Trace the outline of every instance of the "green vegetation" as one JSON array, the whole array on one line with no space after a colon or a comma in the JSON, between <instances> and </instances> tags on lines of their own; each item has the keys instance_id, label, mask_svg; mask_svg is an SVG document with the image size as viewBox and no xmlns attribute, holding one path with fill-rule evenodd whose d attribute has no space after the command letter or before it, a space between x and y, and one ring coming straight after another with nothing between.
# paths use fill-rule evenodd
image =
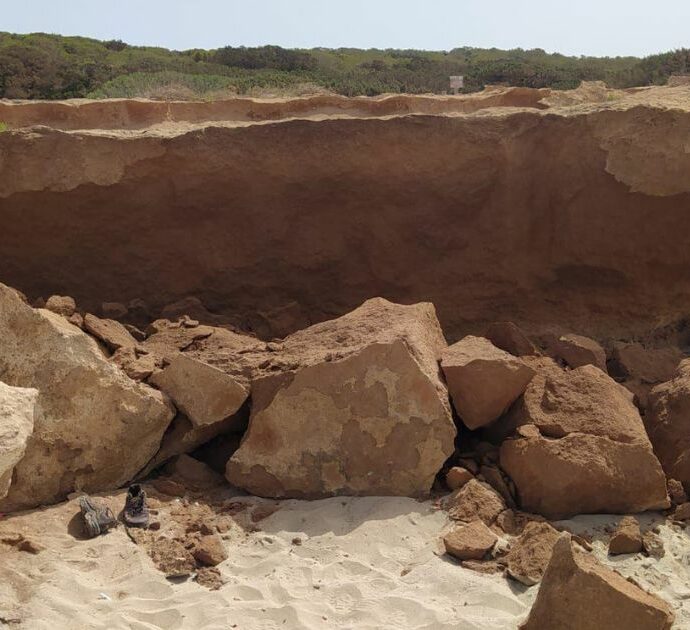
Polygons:
<instances>
[{"instance_id":1,"label":"green vegetation","mask_svg":"<svg viewBox=\"0 0 690 630\"><path fill-rule=\"evenodd\" d=\"M8 127L6 123L0 121L0 133L4 132L8 130Z\"/></svg>"},{"instance_id":2,"label":"green vegetation","mask_svg":"<svg viewBox=\"0 0 690 630\"><path fill-rule=\"evenodd\" d=\"M684 49L640 59L632 57L570 57L541 50L457 48L448 52L405 50L314 49L308 50L288 50L275 46L178 51L149 47L136 47L117 40L104 42L86 38L42 34L20 35L0 33L0 97L42 99L89 97L211 98L219 94L288 93L312 90L326 90L345 95L375 95L383 93L445 93L448 88L448 75L465 75L466 91L475 91L496 83L533 87L574 88L583 80L603 80L614 88L665 83L670 74L690 72L690 50Z\"/></svg>"}]
</instances>

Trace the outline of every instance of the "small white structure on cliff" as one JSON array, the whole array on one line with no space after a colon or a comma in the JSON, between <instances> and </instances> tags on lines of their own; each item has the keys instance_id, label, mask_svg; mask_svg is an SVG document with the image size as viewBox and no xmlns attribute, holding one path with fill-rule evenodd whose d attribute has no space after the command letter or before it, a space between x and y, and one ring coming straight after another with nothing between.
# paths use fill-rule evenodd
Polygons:
<instances>
[{"instance_id":1,"label":"small white structure on cliff","mask_svg":"<svg viewBox=\"0 0 690 630\"><path fill-rule=\"evenodd\" d=\"M458 75L460 76L450 76L450 87L454 95L457 95L459 90L464 87L464 76Z\"/></svg>"}]
</instances>

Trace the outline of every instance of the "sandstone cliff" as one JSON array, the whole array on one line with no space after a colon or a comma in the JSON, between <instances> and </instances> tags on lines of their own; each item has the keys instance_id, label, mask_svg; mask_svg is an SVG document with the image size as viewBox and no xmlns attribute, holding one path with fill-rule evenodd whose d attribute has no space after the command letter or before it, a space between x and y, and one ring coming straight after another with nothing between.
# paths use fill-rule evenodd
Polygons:
<instances>
[{"instance_id":1,"label":"sandstone cliff","mask_svg":"<svg viewBox=\"0 0 690 630\"><path fill-rule=\"evenodd\" d=\"M623 336L681 320L689 310L690 160L686 139L690 130L690 86L598 94L597 102L581 98L548 99L548 90L496 90L466 98L400 96L377 99L319 97L281 101L234 100L217 103L164 103L140 101L0 103L0 117L11 129L0 135L0 279L34 297L56 293L72 295L90 311L105 301L144 299L155 317L164 305L187 296L199 297L209 309L269 338L342 314L376 294L401 303L432 301L451 342L493 320L510 319L531 328L553 322L582 334Z\"/></svg>"}]
</instances>

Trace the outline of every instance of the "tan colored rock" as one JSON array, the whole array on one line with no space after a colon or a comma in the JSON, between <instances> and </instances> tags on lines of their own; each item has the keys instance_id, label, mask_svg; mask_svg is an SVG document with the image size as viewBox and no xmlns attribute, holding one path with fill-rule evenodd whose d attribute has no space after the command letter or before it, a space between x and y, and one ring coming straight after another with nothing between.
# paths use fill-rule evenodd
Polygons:
<instances>
[{"instance_id":1,"label":"tan colored rock","mask_svg":"<svg viewBox=\"0 0 690 630\"><path fill-rule=\"evenodd\" d=\"M456 466L451 468L446 475L446 483L449 489L456 490L460 488L473 478L474 480L474 476L468 469Z\"/></svg>"},{"instance_id":2,"label":"tan colored rock","mask_svg":"<svg viewBox=\"0 0 690 630\"><path fill-rule=\"evenodd\" d=\"M122 347L114 352L110 360L119 367L132 379L138 381L144 381L157 371L162 367L162 360L158 356L149 353L141 354L134 347Z\"/></svg>"},{"instance_id":3,"label":"tan colored rock","mask_svg":"<svg viewBox=\"0 0 690 630\"><path fill-rule=\"evenodd\" d=\"M573 548L569 534L563 534L556 543L537 596L527 620L520 626L520 630L591 630L595 628L605 630L670 630L674 620L674 615L667 603L657 597L647 593L618 574L600 564L590 555Z\"/></svg>"},{"instance_id":4,"label":"tan colored rock","mask_svg":"<svg viewBox=\"0 0 690 630\"><path fill-rule=\"evenodd\" d=\"M499 349L485 338L469 336L444 350L441 356L441 364L453 403L464 424L471 429L480 428L498 419L523 392L534 375L534 370L517 358L504 351Z\"/></svg>"},{"instance_id":5,"label":"tan colored rock","mask_svg":"<svg viewBox=\"0 0 690 630\"><path fill-rule=\"evenodd\" d=\"M519 328L513 322L495 322L488 327L483 336L493 343L497 347L515 356L537 355L538 351L534 345Z\"/></svg>"},{"instance_id":6,"label":"tan colored rock","mask_svg":"<svg viewBox=\"0 0 690 630\"><path fill-rule=\"evenodd\" d=\"M14 469L24 455L28 441L34 429L34 422L38 393L36 389L30 388L12 387L0 381L0 500L7 495L11 482Z\"/></svg>"},{"instance_id":7,"label":"tan colored rock","mask_svg":"<svg viewBox=\"0 0 690 630\"><path fill-rule=\"evenodd\" d=\"M87 313L84 317L84 329L89 333L101 341L112 351L125 347L136 347L138 343L121 323L111 319L102 319Z\"/></svg>"},{"instance_id":8,"label":"tan colored rock","mask_svg":"<svg viewBox=\"0 0 690 630\"><path fill-rule=\"evenodd\" d=\"M663 540L657 534L652 531L645 531L642 536L644 552L650 557L657 559L663 558L665 555L665 550Z\"/></svg>"},{"instance_id":9,"label":"tan colored rock","mask_svg":"<svg viewBox=\"0 0 690 630\"><path fill-rule=\"evenodd\" d=\"M648 410L645 419L649 437L668 477L679 480L685 488L690 488L690 358L681 362L673 379L654 388L650 396Z\"/></svg>"},{"instance_id":10,"label":"tan colored rock","mask_svg":"<svg viewBox=\"0 0 690 630\"><path fill-rule=\"evenodd\" d=\"M488 525L492 524L501 512L506 509L505 503L499 494L488 484L473 479L447 497L443 502L443 506L448 512L450 519L470 522L479 519Z\"/></svg>"},{"instance_id":11,"label":"tan colored rock","mask_svg":"<svg viewBox=\"0 0 690 630\"><path fill-rule=\"evenodd\" d=\"M170 578L187 576L194 572L196 568L196 564L195 559L191 552L185 548L181 542L177 540L160 537L155 542L151 543L148 549L148 553L156 566L165 576Z\"/></svg>"},{"instance_id":12,"label":"tan colored rock","mask_svg":"<svg viewBox=\"0 0 690 630\"><path fill-rule=\"evenodd\" d=\"M673 513L673 519L676 520L683 521L690 520L690 502L686 502L677 506Z\"/></svg>"},{"instance_id":13,"label":"tan colored rock","mask_svg":"<svg viewBox=\"0 0 690 630\"><path fill-rule=\"evenodd\" d=\"M80 313L76 312L69 317L68 316L68 321L73 325L81 329L83 328L84 324L84 318Z\"/></svg>"},{"instance_id":14,"label":"tan colored rock","mask_svg":"<svg viewBox=\"0 0 690 630\"><path fill-rule=\"evenodd\" d=\"M559 537L559 532L546 522L528 522L520 535L512 544L506 557L508 574L516 580L528 586L536 584L541 580L551 558L553 548Z\"/></svg>"},{"instance_id":15,"label":"tan colored rock","mask_svg":"<svg viewBox=\"0 0 690 630\"><path fill-rule=\"evenodd\" d=\"M515 499L508 482L501 471L497 466L489 465L482 465L480 469L480 476L500 494L509 508L515 508L516 506Z\"/></svg>"},{"instance_id":16,"label":"tan colored rock","mask_svg":"<svg viewBox=\"0 0 690 630\"><path fill-rule=\"evenodd\" d=\"M235 414L248 397L248 389L222 371L185 355L181 354L174 358L166 368L154 374L150 381L169 396L180 411L186 415L194 425L198 427L217 423Z\"/></svg>"},{"instance_id":17,"label":"tan colored rock","mask_svg":"<svg viewBox=\"0 0 690 630\"><path fill-rule=\"evenodd\" d=\"M283 340L277 371L272 377L270 361L264 367L268 375L252 383L252 415L243 442L228 462L226 476L230 482L255 494L271 497L321 497L341 494L426 496L441 466L454 450L455 431L445 388L438 375L438 359L446 344L431 303L403 306L378 298L368 301L347 316L310 327Z\"/></svg>"},{"instance_id":18,"label":"tan colored rock","mask_svg":"<svg viewBox=\"0 0 690 630\"><path fill-rule=\"evenodd\" d=\"M156 453L164 433L174 414L172 406L162 393L131 380L116 367L108 362L94 340L61 317L46 310L35 310L24 303L7 287L0 284L0 379L13 386L32 387L39 391L34 429L23 458L16 466L8 496L0 502L2 511L31 507L59 500L75 490L90 492L119 487L127 483Z\"/></svg>"},{"instance_id":19,"label":"tan colored rock","mask_svg":"<svg viewBox=\"0 0 690 630\"><path fill-rule=\"evenodd\" d=\"M684 489L682 484L676 479L669 478L667 481L667 486L668 492L672 505L679 505L684 503L688 501L688 496Z\"/></svg>"},{"instance_id":20,"label":"tan colored rock","mask_svg":"<svg viewBox=\"0 0 690 630\"><path fill-rule=\"evenodd\" d=\"M500 452L500 466L515 484L522 509L552 517L586 513L631 513L652 509L662 509L669 506L663 472L654 453L637 410L631 402L629 393L599 369L589 364L567 372L548 362L540 362L537 375L530 384L521 400L497 428L510 434L510 429L517 427L516 438L503 441ZM530 424L533 428L529 432L524 430Z\"/></svg>"},{"instance_id":21,"label":"tan colored rock","mask_svg":"<svg viewBox=\"0 0 690 630\"><path fill-rule=\"evenodd\" d=\"M195 547L193 554L197 562L205 566L216 566L228 558L228 555L220 536L214 534L203 536Z\"/></svg>"},{"instance_id":22,"label":"tan colored rock","mask_svg":"<svg viewBox=\"0 0 690 630\"><path fill-rule=\"evenodd\" d=\"M602 346L593 339L579 335L573 334L566 334L557 338L554 343L549 349L554 355L567 363L572 369L586 365L592 365L606 372L606 354Z\"/></svg>"},{"instance_id":23,"label":"tan colored rock","mask_svg":"<svg viewBox=\"0 0 690 630\"><path fill-rule=\"evenodd\" d=\"M492 532L482 520L476 520L464 525L457 526L445 535L443 540L446 552L460 560L480 560L491 550L499 538Z\"/></svg>"},{"instance_id":24,"label":"tan colored rock","mask_svg":"<svg viewBox=\"0 0 690 630\"><path fill-rule=\"evenodd\" d=\"M636 518L631 516L627 516L622 518L617 527L609 542L609 554L614 555L638 553L642 551L643 547L643 542L639 524Z\"/></svg>"},{"instance_id":25,"label":"tan colored rock","mask_svg":"<svg viewBox=\"0 0 690 630\"><path fill-rule=\"evenodd\" d=\"M68 318L74 314L76 310L76 302L72 297L66 296L52 295L54 296L49 297L45 304L45 308L50 311Z\"/></svg>"}]
</instances>

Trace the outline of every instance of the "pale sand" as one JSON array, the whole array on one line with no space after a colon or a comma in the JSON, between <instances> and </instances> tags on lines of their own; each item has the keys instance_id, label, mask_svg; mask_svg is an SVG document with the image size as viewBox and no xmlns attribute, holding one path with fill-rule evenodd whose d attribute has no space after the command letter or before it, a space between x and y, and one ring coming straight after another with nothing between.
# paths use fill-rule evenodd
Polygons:
<instances>
[{"instance_id":1,"label":"pale sand","mask_svg":"<svg viewBox=\"0 0 690 630\"><path fill-rule=\"evenodd\" d=\"M526 615L537 592L498 575L482 575L463 568L439 553L439 534L449 526L445 514L434 509L431 503L397 498L338 498L313 502L285 501L280 510L259 524L261 531L246 533L238 527L225 535L230 558L219 566L227 583L218 591L210 591L190 580L176 584L167 580L155 568L144 551L129 539L121 528L95 540L77 540L66 531L77 510L75 501L28 514L0 520L0 536L18 531L47 547L36 556L0 545L0 617L15 621L6 627L35 630L82 629L238 629L247 630L351 628L359 630L384 628L409 629L514 629ZM668 554L660 561L628 556L607 562L668 600L677 611L677 628L690 627L690 569L690 541L687 534L661 526ZM616 522L614 517L585 517L566 522L577 529L600 535L594 527ZM604 541L595 541L595 555L606 560ZM123 498L119 492L111 498L115 506ZM292 544L295 537L301 538L301 545Z\"/></svg>"}]
</instances>

